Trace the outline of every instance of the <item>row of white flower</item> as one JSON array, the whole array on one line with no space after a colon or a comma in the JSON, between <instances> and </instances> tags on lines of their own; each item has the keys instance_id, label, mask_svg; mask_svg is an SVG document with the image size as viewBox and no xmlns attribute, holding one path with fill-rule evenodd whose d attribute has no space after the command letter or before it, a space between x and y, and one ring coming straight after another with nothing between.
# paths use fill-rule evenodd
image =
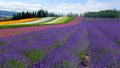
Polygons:
<instances>
[{"instance_id":1,"label":"row of white flower","mask_svg":"<svg viewBox=\"0 0 120 68\"><path fill-rule=\"evenodd\" d=\"M54 24L58 22L64 20L62 19L66 19L70 17L59 17L56 19L48 22L42 23L45 24Z\"/></svg>"},{"instance_id":2,"label":"row of white flower","mask_svg":"<svg viewBox=\"0 0 120 68\"><path fill-rule=\"evenodd\" d=\"M58 21L59 20L63 18L64 17L59 17L54 20L48 22L42 23L45 24L51 24Z\"/></svg>"},{"instance_id":3,"label":"row of white flower","mask_svg":"<svg viewBox=\"0 0 120 68\"><path fill-rule=\"evenodd\" d=\"M46 18L41 18L37 20L29 22L17 23L18 24L32 24L44 22L48 21L54 18L55 17L44 17Z\"/></svg>"}]
</instances>

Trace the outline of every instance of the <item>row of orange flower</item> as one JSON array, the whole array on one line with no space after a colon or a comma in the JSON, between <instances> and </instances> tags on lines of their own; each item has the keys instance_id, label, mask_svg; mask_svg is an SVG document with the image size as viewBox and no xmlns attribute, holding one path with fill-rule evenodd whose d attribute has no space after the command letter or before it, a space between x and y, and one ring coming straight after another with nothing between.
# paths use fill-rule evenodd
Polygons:
<instances>
[{"instance_id":1,"label":"row of orange flower","mask_svg":"<svg viewBox=\"0 0 120 68\"><path fill-rule=\"evenodd\" d=\"M8 24L12 24L19 23L28 22L33 21L38 19L40 18L28 18L26 19L14 20L8 21L4 21L0 22L0 25Z\"/></svg>"}]
</instances>

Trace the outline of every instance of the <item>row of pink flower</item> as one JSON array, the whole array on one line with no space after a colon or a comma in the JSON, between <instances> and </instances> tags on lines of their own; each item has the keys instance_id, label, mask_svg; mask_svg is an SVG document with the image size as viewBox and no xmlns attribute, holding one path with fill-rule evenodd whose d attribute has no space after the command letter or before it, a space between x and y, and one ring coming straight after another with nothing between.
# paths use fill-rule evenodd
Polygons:
<instances>
[{"instance_id":1,"label":"row of pink flower","mask_svg":"<svg viewBox=\"0 0 120 68\"><path fill-rule=\"evenodd\" d=\"M76 17L75 19L70 22L65 24L56 25L52 25L38 26L25 27L17 28L12 28L4 29L0 29L0 38L6 38L4 37L14 36L26 33L34 31L41 30L54 27L59 27L57 28L68 26L75 25L79 23L80 23L81 19L80 17Z\"/></svg>"}]
</instances>

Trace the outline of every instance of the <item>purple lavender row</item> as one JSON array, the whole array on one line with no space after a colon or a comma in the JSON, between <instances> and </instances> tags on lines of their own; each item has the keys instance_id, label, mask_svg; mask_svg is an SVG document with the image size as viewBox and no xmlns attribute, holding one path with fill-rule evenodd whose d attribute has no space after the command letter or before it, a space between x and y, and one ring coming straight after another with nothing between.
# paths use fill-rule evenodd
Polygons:
<instances>
[{"instance_id":1,"label":"purple lavender row","mask_svg":"<svg viewBox=\"0 0 120 68\"><path fill-rule=\"evenodd\" d=\"M60 42L62 43L65 39L67 36L68 36L77 29L75 25L74 27L68 27L64 28L60 29L62 28L57 29L55 28L50 31L47 30L46 32L37 32L28 34L15 37L11 38L7 38L6 40L4 38L4 42L5 41L8 41L6 45L5 46L1 46L1 50L3 51L0 51L1 52L5 55L8 55L6 56L12 59L14 59L21 60L22 58L24 62L25 60L27 61L28 59L22 55L22 53L30 50L44 50L42 52L44 53L42 54L49 52L51 49L50 50L48 49L52 47L53 50L55 44L57 44L54 42ZM19 58L20 54L21 56L23 57ZM30 61L28 62L27 63L31 62ZM73 29L72 31L70 30ZM32 35L35 34L34 36ZM63 33L64 31L64 35ZM48 34L49 32L49 36ZM24 58L25 58L24 60L23 58ZM16 40L18 41L15 41Z\"/></svg>"},{"instance_id":2,"label":"purple lavender row","mask_svg":"<svg viewBox=\"0 0 120 68\"><path fill-rule=\"evenodd\" d=\"M108 37L112 40L116 42L118 42L116 41L120 42L120 27L119 29L120 25L120 19L111 19L110 21L107 19L102 19L105 21L102 21L102 20L95 23L93 24L100 30Z\"/></svg>"},{"instance_id":3,"label":"purple lavender row","mask_svg":"<svg viewBox=\"0 0 120 68\"><path fill-rule=\"evenodd\" d=\"M114 19L108 20L110 19L101 19L103 20L99 19L94 19L94 21L93 19L91 23L93 23L96 28L100 31L107 37L110 39L108 40L110 40L115 44L118 46L119 46L120 44L120 27L119 29L120 23L120 19ZM120 47L118 47L118 48L119 48Z\"/></svg>"},{"instance_id":4,"label":"purple lavender row","mask_svg":"<svg viewBox=\"0 0 120 68\"><path fill-rule=\"evenodd\" d=\"M40 60L38 64L34 64L32 68L74 68L72 67L77 68L83 68L83 66L81 64L81 59L80 61L79 56L80 52L86 51L87 49L87 45L88 43L86 33L86 27L85 23L82 22L82 23L76 26L80 28L65 42L61 47L60 47L54 50L49 54L46 56L41 60Z\"/></svg>"},{"instance_id":5,"label":"purple lavender row","mask_svg":"<svg viewBox=\"0 0 120 68\"><path fill-rule=\"evenodd\" d=\"M111 68L109 67L115 68L119 68L120 65L119 62L120 64L119 60L118 62L119 58L115 59L119 54L120 50L119 51L120 48L117 47L116 44L112 43L114 42L108 39L110 38L108 38L100 31L96 28L94 27L96 26L91 25L91 22L90 25L88 21L88 37L90 44L88 47L89 51L90 53L91 51L91 58L93 62L91 63L93 64L92 67L97 68Z\"/></svg>"}]
</instances>

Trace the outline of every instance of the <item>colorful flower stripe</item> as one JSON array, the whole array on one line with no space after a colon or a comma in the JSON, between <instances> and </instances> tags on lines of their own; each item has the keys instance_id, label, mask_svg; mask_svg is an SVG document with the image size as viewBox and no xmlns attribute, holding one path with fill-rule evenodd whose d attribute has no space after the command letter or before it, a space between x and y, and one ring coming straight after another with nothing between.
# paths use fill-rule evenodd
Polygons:
<instances>
[{"instance_id":1,"label":"colorful flower stripe","mask_svg":"<svg viewBox=\"0 0 120 68\"><path fill-rule=\"evenodd\" d=\"M6 21L0 22L0 25L13 24L14 24L17 23L15 24L20 23L33 21L38 19L40 18L28 18L26 19L14 20L10 21Z\"/></svg>"},{"instance_id":2,"label":"colorful flower stripe","mask_svg":"<svg viewBox=\"0 0 120 68\"><path fill-rule=\"evenodd\" d=\"M40 18L40 19L28 22L19 23L11 24L9 25L15 25L28 24L33 24L42 23L50 20L56 17L46 17L44 18Z\"/></svg>"},{"instance_id":3,"label":"colorful flower stripe","mask_svg":"<svg viewBox=\"0 0 120 68\"><path fill-rule=\"evenodd\" d=\"M67 23L63 21L65 21L71 17L65 17L61 19L56 22L53 22L53 24L58 24Z\"/></svg>"},{"instance_id":4,"label":"colorful flower stripe","mask_svg":"<svg viewBox=\"0 0 120 68\"><path fill-rule=\"evenodd\" d=\"M69 26L77 24L81 21L81 18L80 17L76 17L75 19L70 22L66 23L66 24L52 25L38 26L24 27L20 28L16 28L2 29L0 31L0 38L2 38L6 37L19 35L25 33L31 32L34 31L41 30L54 27L62 27Z\"/></svg>"},{"instance_id":5,"label":"colorful flower stripe","mask_svg":"<svg viewBox=\"0 0 120 68\"><path fill-rule=\"evenodd\" d=\"M71 17L59 17L58 19L48 22L42 24L61 24L66 22L63 22L69 18Z\"/></svg>"},{"instance_id":6,"label":"colorful flower stripe","mask_svg":"<svg viewBox=\"0 0 120 68\"><path fill-rule=\"evenodd\" d=\"M54 20L56 20L58 17L47 17L47 18L44 18L40 20L37 20L38 21L24 22L24 23L20 23L18 24L17 22L16 24L5 24L5 25L0 25L0 29L6 29L6 28L20 28L20 27L25 27L25 26L41 26L41 25L45 25L45 24L42 24L47 22L53 21L53 23L55 23ZM63 20L59 22L59 25L60 23L68 22L71 21L74 17L70 17L66 20L65 21ZM69 19L69 20L68 20ZM56 21L57 22L57 21ZM46 25L47 25L47 24Z\"/></svg>"}]
</instances>

